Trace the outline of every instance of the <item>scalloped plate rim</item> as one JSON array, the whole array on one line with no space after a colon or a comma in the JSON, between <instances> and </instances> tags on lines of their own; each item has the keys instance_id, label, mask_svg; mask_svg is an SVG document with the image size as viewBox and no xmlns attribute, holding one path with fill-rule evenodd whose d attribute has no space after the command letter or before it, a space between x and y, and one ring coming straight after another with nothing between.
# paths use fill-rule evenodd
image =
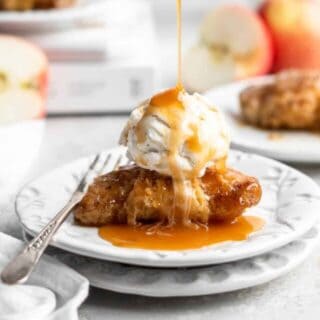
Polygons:
<instances>
[{"instance_id":1,"label":"scalloped plate rim","mask_svg":"<svg viewBox=\"0 0 320 320\"><path fill-rule=\"evenodd\" d=\"M275 268L267 266L260 261L270 253L268 253L247 259L245 266L246 272L254 265L263 272L259 274L250 274L250 272L244 275L236 273L237 264L230 265L226 264L216 266L212 266L213 269L207 270L211 267L200 268L190 268L196 273L197 277L191 282L182 283L175 281L174 274L180 273L180 269L155 269L159 273L160 277L153 282L149 283L145 283L141 279L138 283L133 279L137 272L145 273L146 268L142 268L135 266L124 266L128 269L127 274L110 275L107 270L122 267L120 264L95 259L89 261L85 259L81 262L82 257L74 257L73 254L67 253L67 261L63 252L59 253L54 257L73 268L88 279L92 286L105 290L110 290L115 292L136 295L159 298L172 297L181 297L198 296L212 294L219 294L252 287L267 283L284 275L297 267L308 258L320 240L319 225L309 231L302 237L293 242L304 242L305 245L300 252L292 253L292 249L288 248L290 244L284 247L279 248L272 252L275 256L285 257L287 260L286 264ZM229 272L229 277L215 283L209 280L210 278L209 273L215 269L215 267L222 268L226 273ZM165 285L169 278L178 285L175 288ZM314 237L308 237L308 233L313 230L317 231ZM73 258L78 259L80 258L80 262L74 263ZM189 272L188 269L183 269L182 272ZM154 269L146 269L149 272Z\"/></svg>"},{"instance_id":2,"label":"scalloped plate rim","mask_svg":"<svg viewBox=\"0 0 320 320\"><path fill-rule=\"evenodd\" d=\"M262 278L252 280L248 279L241 284L226 287L222 289L215 291L206 290L202 288L195 292L195 290L189 287L187 291L184 286L183 290L178 293L172 294L164 294L161 290L157 290L141 291L137 292L137 287L133 285L130 289L126 288L119 288L116 283L115 286L102 286L95 281L93 281L86 275L91 285L98 288L106 290L110 290L115 292L129 294L137 294L150 297L177 297L200 296L210 294L216 294L225 293L248 288L253 287L270 282L286 274L297 267L306 260L316 246L319 241L319 234L316 240L309 244L304 253L294 261L289 262L287 266L277 273L276 269L266 275ZM261 256L256 256L248 259L251 259L259 258Z\"/></svg>"},{"instance_id":3,"label":"scalloped plate rim","mask_svg":"<svg viewBox=\"0 0 320 320\"><path fill-rule=\"evenodd\" d=\"M298 231L292 232L281 240L271 244L265 245L263 249L247 250L246 254L240 252L231 256L214 257L208 258L205 252L202 252L203 257L201 259L198 254L190 258L190 252L201 252L201 249L184 251L167 251L135 249L120 248L111 245L110 247L106 246L103 251L98 251L94 249L97 244L86 244L87 248L80 246L77 241L70 243L70 238L63 239L61 235L56 238L52 244L54 246L78 254L100 259L137 265L147 266L168 267L180 267L201 266L213 264L217 264L234 261L247 258L261 254L275 249L281 247L298 238L310 229L318 217L314 213L313 219L306 224ZM84 157L61 167L51 171L23 187L19 193L16 200L16 210L21 226L30 233L34 235L38 232L26 224L23 218L23 213L19 212L19 200L24 191L34 183L51 175L56 171L66 168L77 162L88 160L88 157ZM233 154L243 155L257 158L271 166L273 163L276 167L285 168L294 173L307 181L317 192L317 196L320 194L318 185L309 177L296 170L274 160L252 154L245 153L238 151L233 151ZM106 150L106 152L123 152L124 148L115 148ZM203 249L220 249L220 243ZM232 243L239 245L239 242L225 242L221 245L228 245ZM164 257L162 255L169 255L171 258ZM102 245L105 241L99 239ZM320 201L318 205L320 209ZM84 227L78 227L82 228L88 229Z\"/></svg>"}]
</instances>

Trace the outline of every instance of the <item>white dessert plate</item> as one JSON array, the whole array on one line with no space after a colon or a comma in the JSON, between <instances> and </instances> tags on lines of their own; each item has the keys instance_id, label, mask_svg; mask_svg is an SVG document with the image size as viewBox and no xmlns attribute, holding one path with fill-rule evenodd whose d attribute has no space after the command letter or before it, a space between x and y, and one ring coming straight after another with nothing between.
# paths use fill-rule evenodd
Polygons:
<instances>
[{"instance_id":1,"label":"white dessert plate","mask_svg":"<svg viewBox=\"0 0 320 320\"><path fill-rule=\"evenodd\" d=\"M85 18L89 18L101 14L106 6L106 0L77 0L74 6L60 9L36 10L30 10L21 12L17 11L0 11L0 26L1 30L10 31L19 31L38 30L39 27L44 28L55 28L64 27L64 23L74 23L80 21Z\"/></svg>"},{"instance_id":2,"label":"white dessert plate","mask_svg":"<svg viewBox=\"0 0 320 320\"><path fill-rule=\"evenodd\" d=\"M68 253L55 249L51 253L61 261L74 269L87 278L92 286L117 292L131 294L155 297L195 296L222 293L247 288L266 283L287 273L304 261L315 247L319 241L319 231L318 227L314 227L303 236L285 246L268 253L247 259L224 264L205 267L174 269L145 268L104 261L80 256Z\"/></svg>"},{"instance_id":3,"label":"white dessert plate","mask_svg":"<svg viewBox=\"0 0 320 320\"><path fill-rule=\"evenodd\" d=\"M273 76L265 76L251 79L220 87L212 90L206 93L207 98L224 112L229 129L230 127L232 142L233 146L246 151L258 153L265 156L284 161L291 162L314 163L320 163L320 133L315 133L299 131L267 130L261 129L247 124L241 120L241 114L239 100L239 93L245 88L252 85L260 85L272 81Z\"/></svg>"},{"instance_id":4,"label":"white dessert plate","mask_svg":"<svg viewBox=\"0 0 320 320\"><path fill-rule=\"evenodd\" d=\"M246 241L227 242L194 250L170 251L135 249L117 247L99 237L97 228L82 227L75 224L72 216L67 219L57 234L52 245L78 254L100 259L131 264L158 267L187 267L222 263L246 258L258 255L280 247L300 237L313 226L319 214L320 208L320 190L316 183L308 177L297 171L276 161L254 155L236 151L231 151L229 158L229 165L243 172L258 178L263 188L263 196L259 205L247 211L246 214L262 217L266 223L263 229L253 234ZM62 167L54 170L25 186L19 194L16 201L16 208L21 224L26 231L36 235L65 204L92 160L92 157L80 159ZM104 152L111 155L110 170L120 155L125 155L125 148L119 147Z\"/></svg>"}]
</instances>

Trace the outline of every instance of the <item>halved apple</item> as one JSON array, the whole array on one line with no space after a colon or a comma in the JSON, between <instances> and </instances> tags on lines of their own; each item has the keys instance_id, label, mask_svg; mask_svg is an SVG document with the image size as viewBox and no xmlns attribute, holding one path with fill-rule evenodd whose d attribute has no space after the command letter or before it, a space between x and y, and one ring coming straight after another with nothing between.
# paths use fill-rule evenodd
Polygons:
<instances>
[{"instance_id":1,"label":"halved apple","mask_svg":"<svg viewBox=\"0 0 320 320\"><path fill-rule=\"evenodd\" d=\"M311 69L313 68L320 69L320 0L268 0L263 3L260 11L263 18L271 33L273 39L276 52L275 58L274 71L278 71L290 68Z\"/></svg>"},{"instance_id":2,"label":"halved apple","mask_svg":"<svg viewBox=\"0 0 320 320\"><path fill-rule=\"evenodd\" d=\"M271 69L273 56L272 44L268 31L259 16L253 11L246 7L238 5L225 5L217 8L204 18L201 28L200 38L200 43L189 51L186 55L184 61L184 78L185 84L190 90L203 91L220 84L252 76L255 76L267 73Z\"/></svg>"},{"instance_id":3,"label":"halved apple","mask_svg":"<svg viewBox=\"0 0 320 320\"><path fill-rule=\"evenodd\" d=\"M45 113L45 104L47 87L48 63L46 56L41 50L32 44L20 38L2 35L0 35L0 124L15 121L25 120L39 118L43 117Z\"/></svg>"}]
</instances>

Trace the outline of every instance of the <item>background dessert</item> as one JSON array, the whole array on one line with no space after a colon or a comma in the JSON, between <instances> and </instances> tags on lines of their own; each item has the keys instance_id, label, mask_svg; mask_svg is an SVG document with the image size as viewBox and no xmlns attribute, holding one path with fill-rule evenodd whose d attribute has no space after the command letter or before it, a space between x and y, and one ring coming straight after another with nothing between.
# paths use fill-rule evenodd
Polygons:
<instances>
[{"instance_id":1,"label":"background dessert","mask_svg":"<svg viewBox=\"0 0 320 320\"><path fill-rule=\"evenodd\" d=\"M240 102L243 118L250 124L264 128L275 129L295 129L316 130L320 130L320 72L316 71L304 71L292 70L277 74L273 80L269 84L251 86L242 91L240 95Z\"/></svg>"},{"instance_id":2,"label":"background dessert","mask_svg":"<svg viewBox=\"0 0 320 320\"><path fill-rule=\"evenodd\" d=\"M1 0L0 3L0 10L18 11L22 11L36 9L43 9L62 8L69 7L75 4L76 0Z\"/></svg>"}]
</instances>

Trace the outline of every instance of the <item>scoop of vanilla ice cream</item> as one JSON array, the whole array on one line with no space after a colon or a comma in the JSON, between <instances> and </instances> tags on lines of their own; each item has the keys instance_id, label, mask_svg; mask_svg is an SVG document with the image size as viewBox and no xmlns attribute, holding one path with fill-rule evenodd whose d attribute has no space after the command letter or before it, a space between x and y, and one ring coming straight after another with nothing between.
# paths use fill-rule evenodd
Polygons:
<instances>
[{"instance_id":1,"label":"scoop of vanilla ice cream","mask_svg":"<svg viewBox=\"0 0 320 320\"><path fill-rule=\"evenodd\" d=\"M181 90L178 96L184 110L179 120L180 137L178 151L175 156L175 162L186 176L191 173L197 168L196 176L202 176L208 166L214 165L216 161L227 157L230 144L229 134L221 112L209 103L208 101L198 94L191 95ZM156 111L153 112L148 109L150 100L144 102L132 112L128 122L121 135L120 143L128 147L128 156L139 166L147 169L154 170L162 174L172 176L172 167L169 160L169 155L172 139L172 135L176 135L172 124L168 118L168 111L164 113ZM145 136L143 142L137 135L141 134L141 129ZM191 142L195 140L197 143L196 149ZM136 132L139 125L140 133Z\"/></svg>"}]
</instances>

